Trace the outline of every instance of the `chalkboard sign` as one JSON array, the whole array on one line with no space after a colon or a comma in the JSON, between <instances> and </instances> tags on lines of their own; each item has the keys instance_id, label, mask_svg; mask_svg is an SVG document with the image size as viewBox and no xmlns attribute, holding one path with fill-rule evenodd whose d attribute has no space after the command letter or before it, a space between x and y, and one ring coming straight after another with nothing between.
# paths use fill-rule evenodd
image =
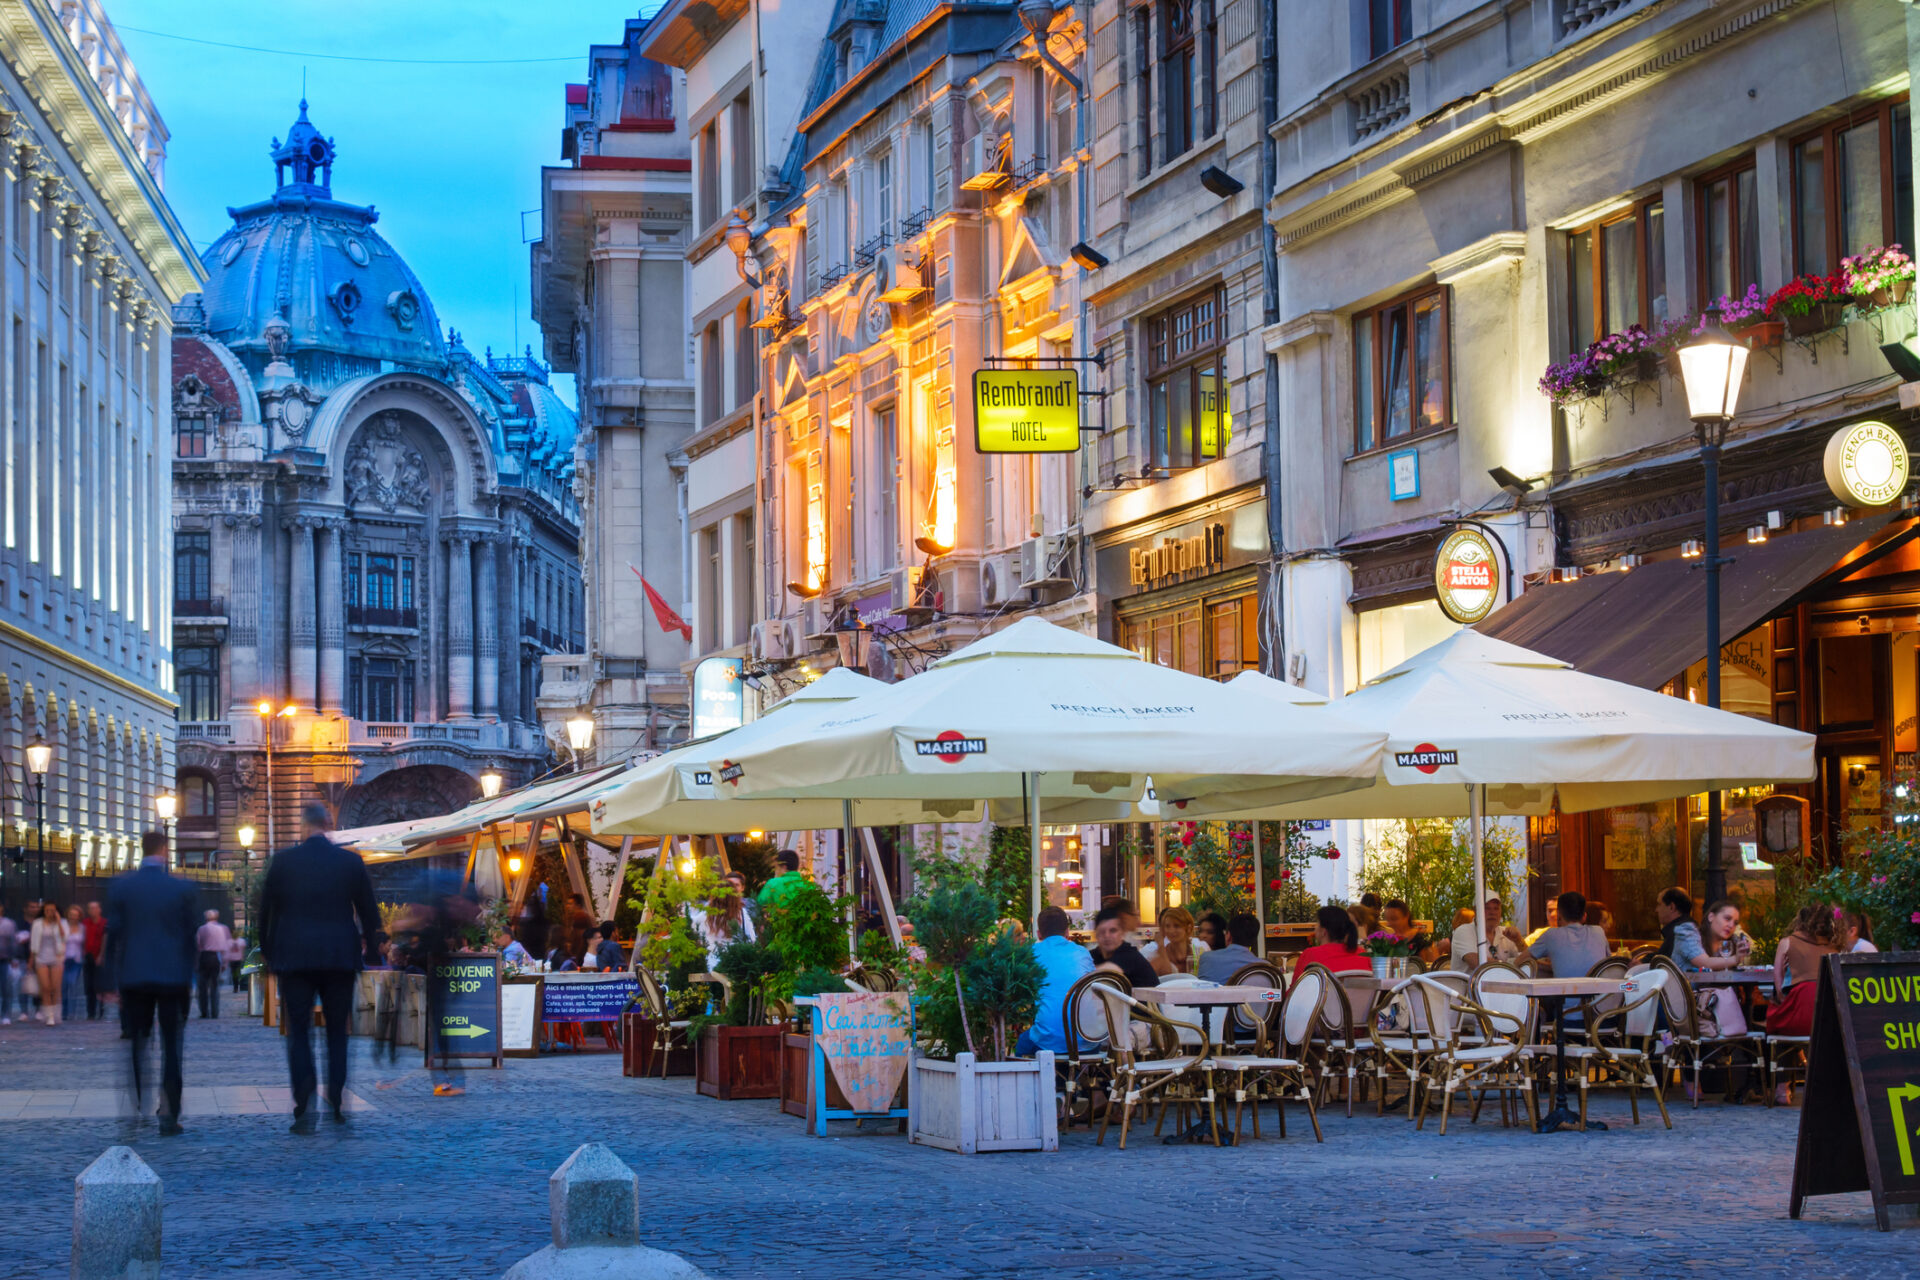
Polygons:
<instances>
[{"instance_id":1,"label":"chalkboard sign","mask_svg":"<svg viewBox=\"0 0 1920 1280\"><path fill-rule=\"evenodd\" d=\"M545 1022L619 1022L624 1011L638 994L638 979L628 974L612 976L548 974L542 984L541 1020Z\"/></svg>"},{"instance_id":2,"label":"chalkboard sign","mask_svg":"<svg viewBox=\"0 0 1920 1280\"><path fill-rule=\"evenodd\" d=\"M538 1055L536 1028L541 982L535 979L508 980L501 987L501 1038L503 1055L533 1057Z\"/></svg>"},{"instance_id":3,"label":"chalkboard sign","mask_svg":"<svg viewBox=\"0 0 1920 1280\"><path fill-rule=\"evenodd\" d=\"M1808 1052L1808 1071L1800 1122L1790 1214L1798 1219L1806 1197L1871 1190L1879 1230L1890 1230L1889 1205L1920 1204L1920 952L1897 953L1832 955L1825 958Z\"/></svg>"},{"instance_id":4,"label":"chalkboard sign","mask_svg":"<svg viewBox=\"0 0 1920 1280\"><path fill-rule=\"evenodd\" d=\"M886 1114L911 1059L913 1027L905 993L894 992L825 993L818 997L818 1016L814 1038L815 1049L823 1056L854 1114Z\"/></svg>"},{"instance_id":5,"label":"chalkboard sign","mask_svg":"<svg viewBox=\"0 0 1920 1280\"><path fill-rule=\"evenodd\" d=\"M500 958L497 953L458 954L431 962L429 975L428 1014L438 1025L429 1024L423 1036L428 1067L453 1059L486 1058L496 1067L501 1066Z\"/></svg>"}]
</instances>

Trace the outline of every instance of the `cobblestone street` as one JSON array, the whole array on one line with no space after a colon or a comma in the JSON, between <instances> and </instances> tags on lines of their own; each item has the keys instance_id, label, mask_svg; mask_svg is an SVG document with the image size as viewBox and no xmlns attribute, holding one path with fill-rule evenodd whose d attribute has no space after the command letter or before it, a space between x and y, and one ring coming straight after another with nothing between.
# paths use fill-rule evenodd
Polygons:
<instances>
[{"instance_id":1,"label":"cobblestone street","mask_svg":"<svg viewBox=\"0 0 1920 1280\"><path fill-rule=\"evenodd\" d=\"M1595 1111L1618 1125L1606 1134L1535 1137L1484 1123L1416 1134L1403 1119L1328 1114L1323 1147L1302 1132L1225 1151L1134 1142L1125 1153L1073 1130L1057 1155L958 1156L911 1146L891 1131L816 1141L769 1102L722 1103L694 1095L690 1080L626 1081L614 1055L510 1061L503 1071L469 1071L465 1097L434 1099L419 1068L376 1069L356 1041L352 1085L367 1102L347 1133L296 1139L277 1114L187 1114L185 1136L164 1140L121 1119L0 1115L9 1228L0 1277L65 1277L75 1174L110 1143L128 1140L165 1181L167 1275L366 1276L484 1280L548 1241L546 1177L582 1141L605 1140L642 1178L643 1238L723 1277L1188 1275L1208 1255L1229 1275L1548 1276L1889 1277L1920 1274L1915 1215L1896 1209L1893 1234L1876 1234L1865 1195L1814 1201L1801 1224L1785 1214L1797 1112L1678 1106L1675 1131L1628 1123L1624 1101L1596 1101ZM109 1088L119 1076L122 1043L112 1022L0 1029L0 1087L42 1093ZM280 1037L254 1022L231 1018L189 1024L187 1085L258 1092L269 1103L285 1081Z\"/></svg>"}]
</instances>

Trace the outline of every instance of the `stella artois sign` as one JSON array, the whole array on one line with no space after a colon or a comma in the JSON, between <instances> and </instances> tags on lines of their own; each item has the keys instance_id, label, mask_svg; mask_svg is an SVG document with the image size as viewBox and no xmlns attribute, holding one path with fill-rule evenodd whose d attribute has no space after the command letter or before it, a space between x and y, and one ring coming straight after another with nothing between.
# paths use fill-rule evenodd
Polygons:
<instances>
[{"instance_id":1,"label":"stella artois sign","mask_svg":"<svg viewBox=\"0 0 1920 1280\"><path fill-rule=\"evenodd\" d=\"M1492 542L1477 529L1462 526L1450 534L1438 548L1435 565L1435 585L1439 605L1446 616L1459 623L1470 625L1483 619L1493 610L1498 598L1498 561Z\"/></svg>"}]
</instances>

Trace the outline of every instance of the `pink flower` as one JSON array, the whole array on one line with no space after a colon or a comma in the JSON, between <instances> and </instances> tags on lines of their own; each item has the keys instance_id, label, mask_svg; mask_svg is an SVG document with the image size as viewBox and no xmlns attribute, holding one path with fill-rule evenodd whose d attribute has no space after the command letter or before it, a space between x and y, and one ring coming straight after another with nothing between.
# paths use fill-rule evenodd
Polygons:
<instances>
[{"instance_id":1,"label":"pink flower","mask_svg":"<svg viewBox=\"0 0 1920 1280\"><path fill-rule=\"evenodd\" d=\"M1910 918L1910 922L1916 924L1920 924L1920 911L1915 911Z\"/></svg>"},{"instance_id":2,"label":"pink flower","mask_svg":"<svg viewBox=\"0 0 1920 1280\"><path fill-rule=\"evenodd\" d=\"M1887 877L1883 876L1875 876L1870 878L1871 885L1879 886L1887 883Z\"/></svg>"}]
</instances>

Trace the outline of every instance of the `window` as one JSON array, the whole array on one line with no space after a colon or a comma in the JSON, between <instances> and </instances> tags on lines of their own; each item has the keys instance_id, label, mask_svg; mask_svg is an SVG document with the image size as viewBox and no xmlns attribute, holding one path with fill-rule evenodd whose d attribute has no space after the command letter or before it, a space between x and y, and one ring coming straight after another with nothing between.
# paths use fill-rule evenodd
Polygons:
<instances>
[{"instance_id":1,"label":"window","mask_svg":"<svg viewBox=\"0 0 1920 1280\"><path fill-rule=\"evenodd\" d=\"M873 222L876 234L886 243L891 243L893 238L894 194L892 152L881 153L876 162L876 184L877 198Z\"/></svg>"},{"instance_id":2,"label":"window","mask_svg":"<svg viewBox=\"0 0 1920 1280\"><path fill-rule=\"evenodd\" d=\"M755 175L753 125L750 94L743 94L733 102L729 115L731 163L731 200L736 205L744 205L755 198Z\"/></svg>"},{"instance_id":3,"label":"window","mask_svg":"<svg viewBox=\"0 0 1920 1280\"><path fill-rule=\"evenodd\" d=\"M180 700L179 719L188 722L214 721L220 718L218 679L219 671L218 648L213 646L186 646L175 650L176 684Z\"/></svg>"},{"instance_id":4,"label":"window","mask_svg":"<svg viewBox=\"0 0 1920 1280\"><path fill-rule=\"evenodd\" d=\"M1909 104L1903 99L1875 104L1830 123L1792 145L1795 271L1800 274L1830 274L1839 269L1841 259L1871 247L1895 243L1912 248L1914 221Z\"/></svg>"},{"instance_id":5,"label":"window","mask_svg":"<svg viewBox=\"0 0 1920 1280\"><path fill-rule=\"evenodd\" d=\"M352 718L377 722L411 722L414 717L414 663L407 659L370 655L354 656L349 662L349 713Z\"/></svg>"},{"instance_id":6,"label":"window","mask_svg":"<svg viewBox=\"0 0 1920 1280\"><path fill-rule=\"evenodd\" d=\"M1248 594L1227 599L1182 605L1165 611L1120 618L1121 646L1139 654L1144 660L1187 673L1225 681L1245 670L1259 669L1258 610L1256 595Z\"/></svg>"},{"instance_id":7,"label":"window","mask_svg":"<svg viewBox=\"0 0 1920 1280\"><path fill-rule=\"evenodd\" d=\"M720 212L720 163L717 126L710 121L698 134L699 170L698 203L698 226L702 230L718 220Z\"/></svg>"},{"instance_id":8,"label":"window","mask_svg":"<svg viewBox=\"0 0 1920 1280\"><path fill-rule=\"evenodd\" d=\"M174 541L175 601L205 602L211 599L211 534L207 531L176 531Z\"/></svg>"},{"instance_id":9,"label":"window","mask_svg":"<svg viewBox=\"0 0 1920 1280\"><path fill-rule=\"evenodd\" d=\"M1162 162L1168 162L1187 152L1194 143L1194 53L1193 0L1161 0L1158 8Z\"/></svg>"},{"instance_id":10,"label":"window","mask_svg":"<svg viewBox=\"0 0 1920 1280\"><path fill-rule=\"evenodd\" d=\"M1355 318L1356 454L1424 432L1451 426L1450 350L1447 290L1438 288L1411 295Z\"/></svg>"},{"instance_id":11,"label":"window","mask_svg":"<svg viewBox=\"0 0 1920 1280\"><path fill-rule=\"evenodd\" d=\"M757 331L752 328L751 303L743 300L736 309L734 317L734 402L736 406L747 404L755 393L757 381Z\"/></svg>"},{"instance_id":12,"label":"window","mask_svg":"<svg viewBox=\"0 0 1920 1280\"><path fill-rule=\"evenodd\" d=\"M1669 310L1665 264L1663 203L1658 198L1639 202L1629 208L1568 233L1569 350L1577 354L1600 337L1638 325L1648 327L1667 318Z\"/></svg>"},{"instance_id":13,"label":"window","mask_svg":"<svg viewBox=\"0 0 1920 1280\"><path fill-rule=\"evenodd\" d=\"M208 433L208 421L204 416L181 417L177 422L177 456L184 458L201 458L206 457Z\"/></svg>"},{"instance_id":14,"label":"window","mask_svg":"<svg viewBox=\"0 0 1920 1280\"><path fill-rule=\"evenodd\" d=\"M890 406L876 412L874 419L873 452L875 463L876 483L873 488L876 523L872 562L874 572L888 572L898 565L899 522L898 499L900 459L898 446L896 409Z\"/></svg>"},{"instance_id":15,"label":"window","mask_svg":"<svg viewBox=\"0 0 1920 1280\"><path fill-rule=\"evenodd\" d=\"M414 609L414 584L415 562L413 557L400 557L400 607L404 610Z\"/></svg>"},{"instance_id":16,"label":"window","mask_svg":"<svg viewBox=\"0 0 1920 1280\"><path fill-rule=\"evenodd\" d=\"M371 554L366 557L365 604L367 608L379 610L392 610L397 608L398 586L398 574L397 557L390 554Z\"/></svg>"},{"instance_id":17,"label":"window","mask_svg":"<svg viewBox=\"0 0 1920 1280\"><path fill-rule=\"evenodd\" d=\"M1697 181L1695 205L1699 221L1697 242L1701 253L1700 274L1703 307L1722 297L1738 298L1759 282L1759 245L1755 171L1752 157Z\"/></svg>"},{"instance_id":18,"label":"window","mask_svg":"<svg viewBox=\"0 0 1920 1280\"><path fill-rule=\"evenodd\" d=\"M1224 290L1217 288L1147 321L1148 394L1154 466L1162 468L1188 468L1225 455L1230 438L1231 413L1224 373L1226 311Z\"/></svg>"},{"instance_id":19,"label":"window","mask_svg":"<svg viewBox=\"0 0 1920 1280\"><path fill-rule=\"evenodd\" d=\"M179 779L179 813L182 827L193 829L206 829L216 826L218 813L217 792L213 780L204 774L195 772L181 775Z\"/></svg>"},{"instance_id":20,"label":"window","mask_svg":"<svg viewBox=\"0 0 1920 1280\"><path fill-rule=\"evenodd\" d=\"M1377 58L1411 39L1411 18L1412 0L1369 0L1370 57Z\"/></svg>"},{"instance_id":21,"label":"window","mask_svg":"<svg viewBox=\"0 0 1920 1280\"><path fill-rule=\"evenodd\" d=\"M351 553L346 556L345 573L345 604L350 607L359 607L362 603L360 591L361 577L361 554Z\"/></svg>"},{"instance_id":22,"label":"window","mask_svg":"<svg viewBox=\"0 0 1920 1280\"><path fill-rule=\"evenodd\" d=\"M718 320L707 324L702 331L700 352L701 394L701 425L705 426L717 421L724 411L723 398L723 374L720 330Z\"/></svg>"}]
</instances>

